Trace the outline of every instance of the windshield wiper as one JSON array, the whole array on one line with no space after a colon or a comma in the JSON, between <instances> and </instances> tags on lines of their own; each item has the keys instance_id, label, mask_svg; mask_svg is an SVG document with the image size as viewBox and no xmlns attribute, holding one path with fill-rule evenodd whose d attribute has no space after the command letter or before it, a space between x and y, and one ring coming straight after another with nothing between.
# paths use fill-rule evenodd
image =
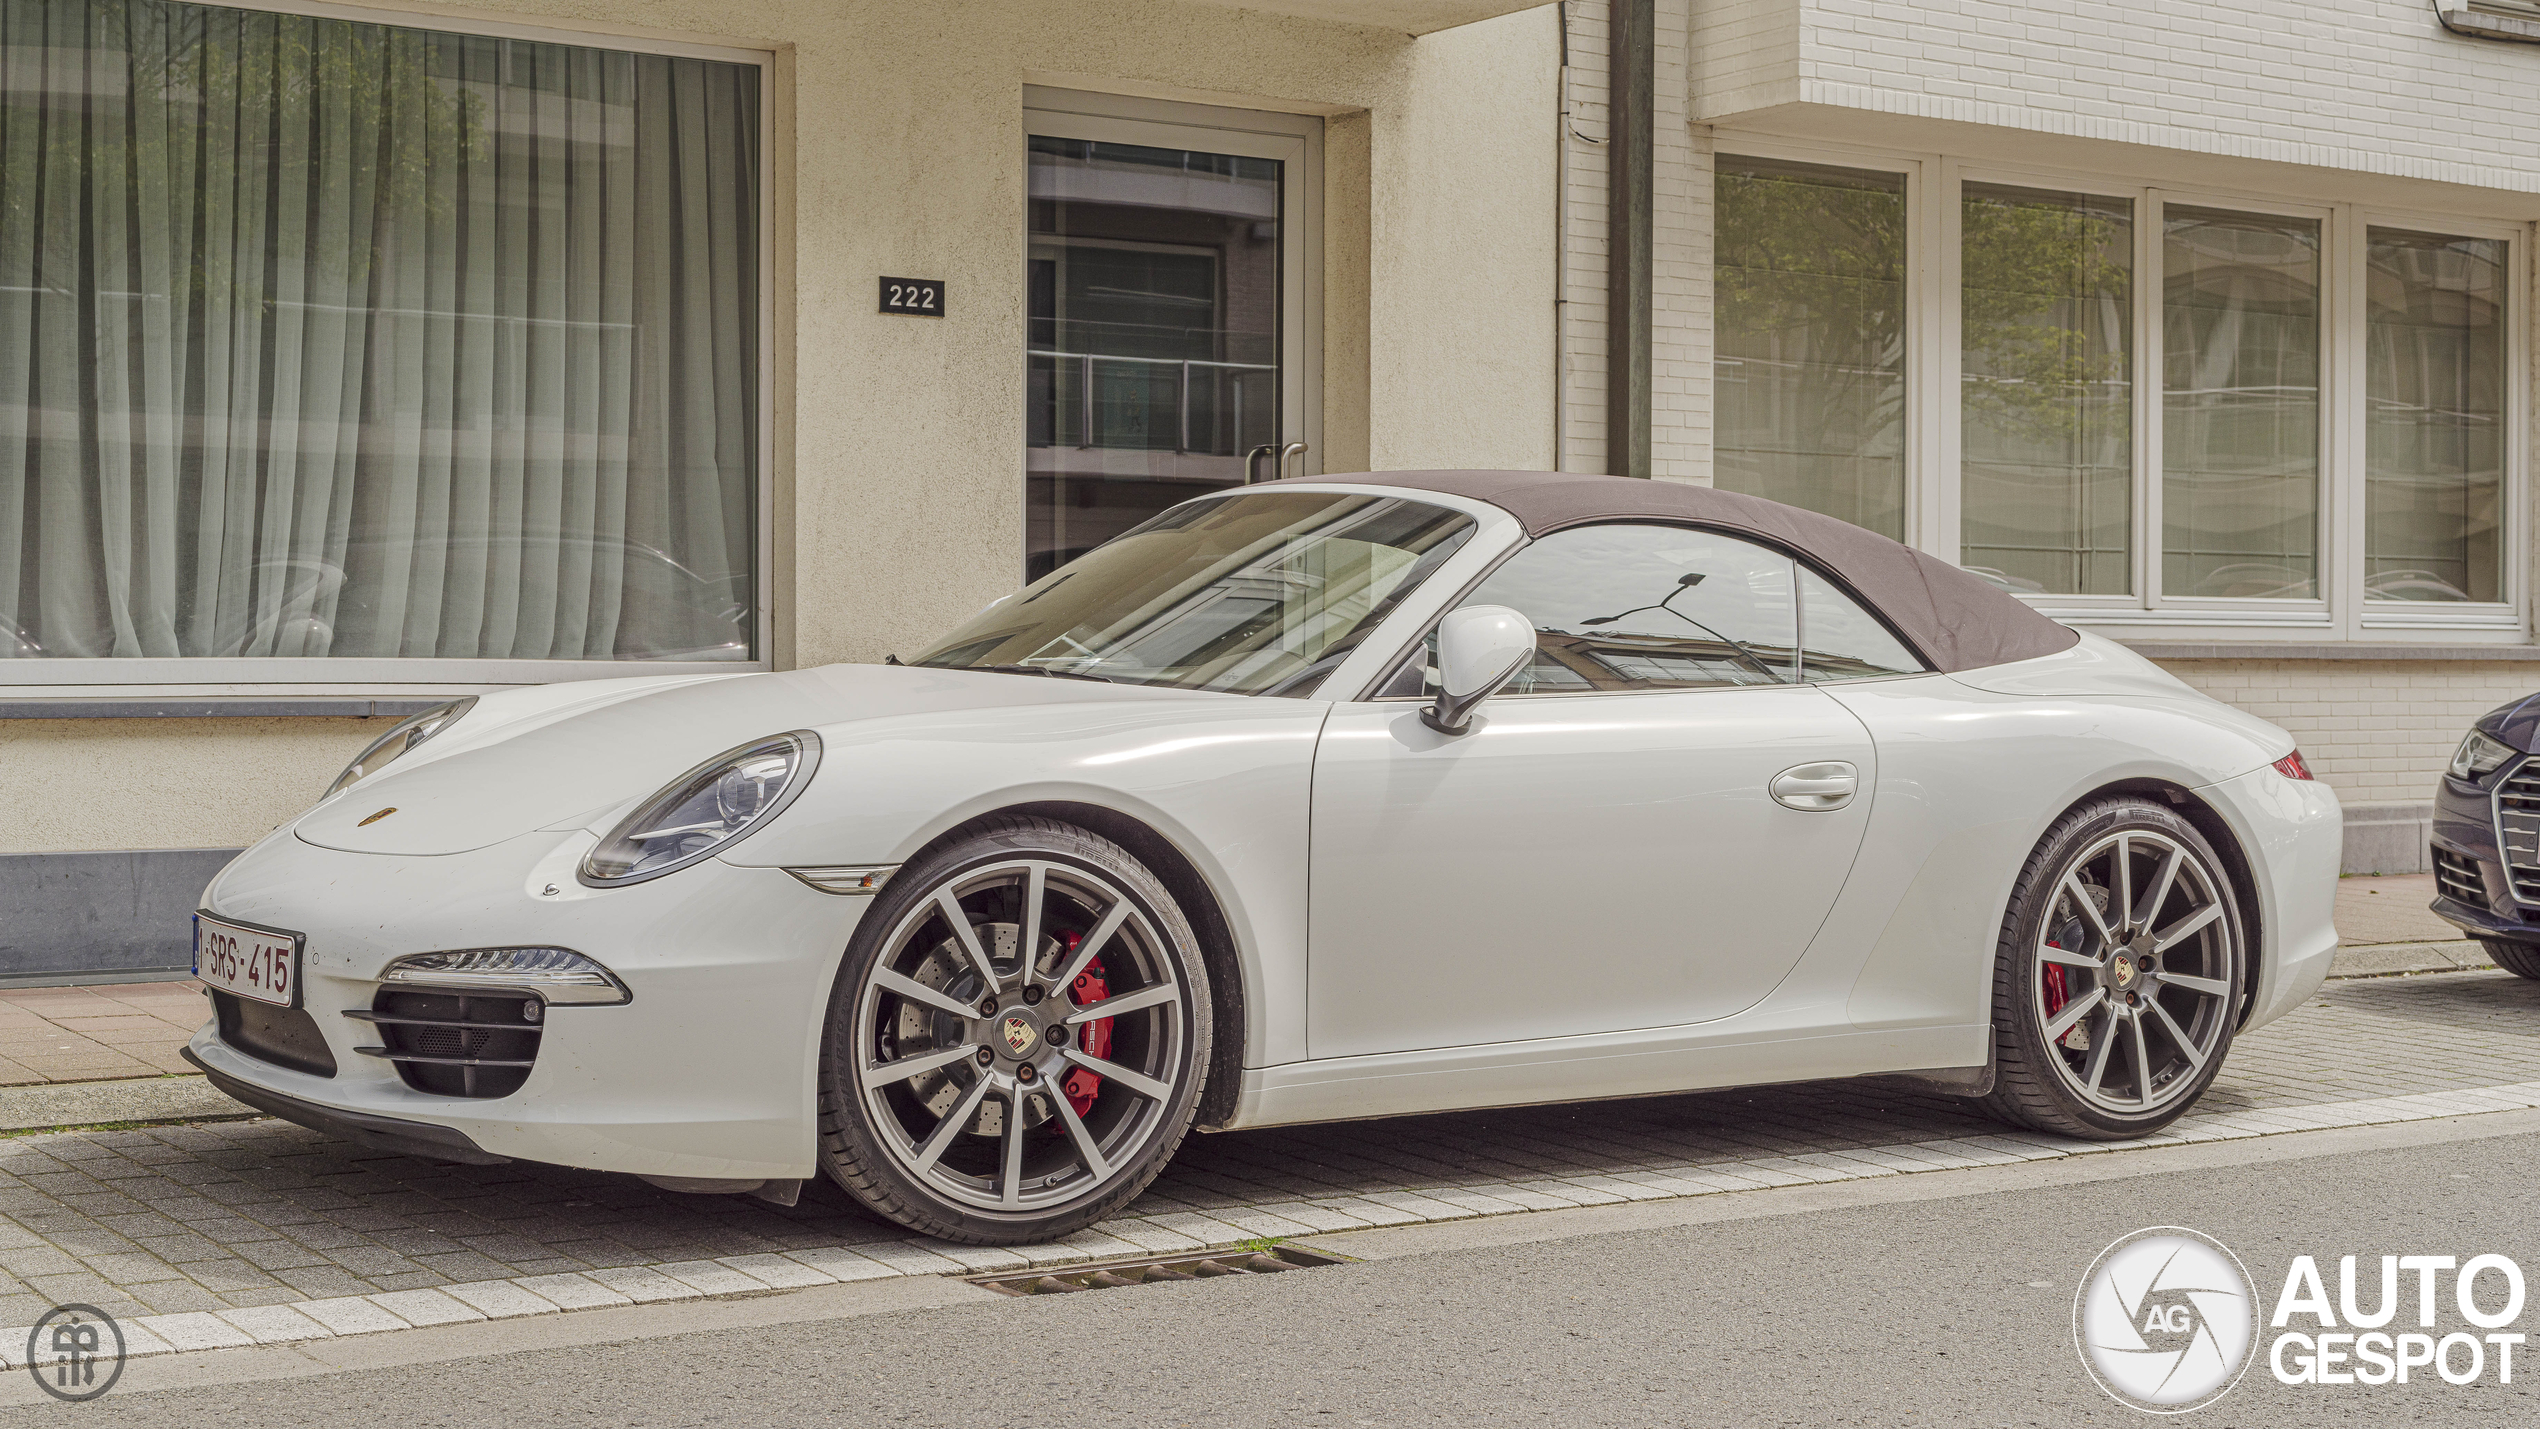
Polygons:
<instances>
[{"instance_id":1,"label":"windshield wiper","mask_svg":"<svg viewBox=\"0 0 2540 1429\"><path fill-rule=\"evenodd\" d=\"M1104 683L1117 683L1112 677L1074 670L1064 670L1041 666L1012 664L968 665L936 664L932 662L920 662L928 667L979 671L1082 680Z\"/></svg>"}]
</instances>

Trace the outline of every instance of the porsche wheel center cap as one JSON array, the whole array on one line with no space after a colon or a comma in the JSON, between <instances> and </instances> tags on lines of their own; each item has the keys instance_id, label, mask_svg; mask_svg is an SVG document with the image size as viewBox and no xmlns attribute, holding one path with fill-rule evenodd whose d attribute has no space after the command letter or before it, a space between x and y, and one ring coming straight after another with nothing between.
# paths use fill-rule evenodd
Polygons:
<instances>
[{"instance_id":1,"label":"porsche wheel center cap","mask_svg":"<svg viewBox=\"0 0 2540 1429\"><path fill-rule=\"evenodd\" d=\"M2117 987L2122 989L2131 987L2138 978L2138 965L2130 954L2120 953L2113 960L2111 964L2112 977Z\"/></svg>"},{"instance_id":2,"label":"porsche wheel center cap","mask_svg":"<svg viewBox=\"0 0 2540 1429\"><path fill-rule=\"evenodd\" d=\"M998 1032L1011 1055L1022 1058L1040 1039L1040 1029L1033 1020L1019 1013L1009 1013L1001 1019L998 1025Z\"/></svg>"}]
</instances>

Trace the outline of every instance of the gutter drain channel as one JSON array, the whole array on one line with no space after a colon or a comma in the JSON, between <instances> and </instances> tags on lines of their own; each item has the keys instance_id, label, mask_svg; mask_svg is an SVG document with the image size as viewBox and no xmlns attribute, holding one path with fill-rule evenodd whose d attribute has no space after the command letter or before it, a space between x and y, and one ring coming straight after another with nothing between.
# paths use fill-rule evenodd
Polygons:
<instances>
[{"instance_id":1,"label":"gutter drain channel","mask_svg":"<svg viewBox=\"0 0 2540 1429\"><path fill-rule=\"evenodd\" d=\"M1061 1269L967 1277L969 1282L1004 1295L1019 1296L1072 1293L1093 1289L1244 1275L1264 1275L1345 1263L1351 1258L1284 1244L1259 1251L1241 1250L1098 1262Z\"/></svg>"}]
</instances>

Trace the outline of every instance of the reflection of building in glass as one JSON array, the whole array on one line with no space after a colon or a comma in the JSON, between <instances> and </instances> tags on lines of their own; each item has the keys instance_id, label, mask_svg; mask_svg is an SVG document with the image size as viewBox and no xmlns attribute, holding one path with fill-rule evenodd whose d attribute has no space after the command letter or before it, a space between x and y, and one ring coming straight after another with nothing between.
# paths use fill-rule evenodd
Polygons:
<instances>
[{"instance_id":1,"label":"reflection of building in glass","mask_svg":"<svg viewBox=\"0 0 2540 1429\"><path fill-rule=\"evenodd\" d=\"M1036 576L1185 496L1244 480L1249 450L1279 440L1282 163L1269 159L1034 135L1029 141L1030 224L1027 424L1028 574Z\"/></svg>"}]
</instances>

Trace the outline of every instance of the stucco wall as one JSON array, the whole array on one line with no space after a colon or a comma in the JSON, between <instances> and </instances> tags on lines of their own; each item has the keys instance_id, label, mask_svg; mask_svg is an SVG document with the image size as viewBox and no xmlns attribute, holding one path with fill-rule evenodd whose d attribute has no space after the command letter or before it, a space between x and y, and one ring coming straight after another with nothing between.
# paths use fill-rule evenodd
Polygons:
<instances>
[{"instance_id":1,"label":"stucco wall","mask_svg":"<svg viewBox=\"0 0 2540 1429\"><path fill-rule=\"evenodd\" d=\"M0 720L0 842L0 854L110 849L239 847L251 843L315 801L345 764L394 719L295 718Z\"/></svg>"},{"instance_id":2,"label":"stucco wall","mask_svg":"<svg viewBox=\"0 0 2540 1429\"><path fill-rule=\"evenodd\" d=\"M1546 465L1551 461L1555 196L1552 127L1558 40L1550 6L1429 35L1158 0L970 0L956 5L870 0L523 0L500 9L422 4L382 11L388 17L451 16L774 50L770 217L775 229L775 657L787 667L909 653L1018 582L1022 552L1024 85L1034 83L1327 116L1325 321L1324 468ZM237 846L306 803L375 729L353 720L0 721L0 851ZM948 317L926 321L877 314L874 279L883 273L948 279Z\"/></svg>"}]
</instances>

